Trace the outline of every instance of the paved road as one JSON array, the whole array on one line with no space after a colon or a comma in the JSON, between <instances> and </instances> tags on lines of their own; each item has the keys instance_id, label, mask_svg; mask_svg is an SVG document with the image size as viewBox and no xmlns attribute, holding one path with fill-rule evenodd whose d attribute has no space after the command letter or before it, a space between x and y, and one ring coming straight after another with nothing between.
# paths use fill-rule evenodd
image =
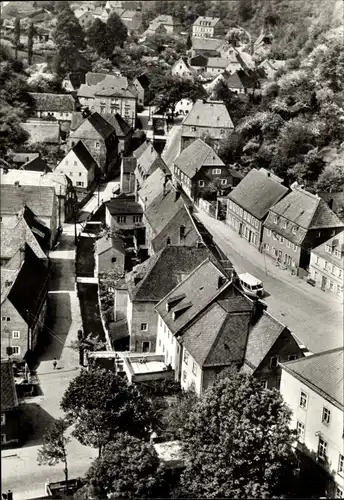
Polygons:
<instances>
[{"instance_id":1,"label":"paved road","mask_svg":"<svg viewBox=\"0 0 344 500\"><path fill-rule=\"evenodd\" d=\"M294 334L310 351L315 353L343 345L343 305L334 298L328 297L320 290L312 287L296 276L291 276L290 272L277 268L272 260L261 254L223 222L215 219L204 212L199 210L196 215L213 236L214 240L232 262L238 273L247 271L263 281L265 289L269 295L263 299L268 305L268 311L280 321L289 327Z\"/></svg>"},{"instance_id":2,"label":"paved road","mask_svg":"<svg viewBox=\"0 0 344 500\"><path fill-rule=\"evenodd\" d=\"M164 150L162 154L162 158L170 169L172 168L174 160L176 159L180 152L181 128L181 124L174 125L169 133L166 145Z\"/></svg>"}]
</instances>

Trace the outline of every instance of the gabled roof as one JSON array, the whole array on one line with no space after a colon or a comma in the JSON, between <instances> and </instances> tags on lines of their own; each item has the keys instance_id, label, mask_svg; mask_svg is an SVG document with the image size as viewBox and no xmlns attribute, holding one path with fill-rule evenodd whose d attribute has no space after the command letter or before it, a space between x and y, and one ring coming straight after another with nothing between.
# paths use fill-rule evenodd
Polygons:
<instances>
[{"instance_id":1,"label":"gabled roof","mask_svg":"<svg viewBox=\"0 0 344 500\"><path fill-rule=\"evenodd\" d=\"M18 407L18 400L15 385L12 364L12 360L1 360L1 411L5 412L13 409Z\"/></svg>"},{"instance_id":2,"label":"gabled roof","mask_svg":"<svg viewBox=\"0 0 344 500\"><path fill-rule=\"evenodd\" d=\"M194 69L190 67L189 63L186 57L182 56L173 64L172 69L172 70L181 64L181 61L191 73L192 71L193 73Z\"/></svg>"},{"instance_id":3,"label":"gabled roof","mask_svg":"<svg viewBox=\"0 0 344 500\"><path fill-rule=\"evenodd\" d=\"M137 77L136 78L136 79L141 85L145 90L149 88L150 83L149 78L145 73L143 73Z\"/></svg>"},{"instance_id":4,"label":"gabled roof","mask_svg":"<svg viewBox=\"0 0 344 500\"><path fill-rule=\"evenodd\" d=\"M9 300L30 327L34 327L40 311L43 304L46 299L46 295L48 287L49 271L47 267L34 255L32 251L28 248L25 256L25 260L21 267L16 279L8 295Z\"/></svg>"},{"instance_id":5,"label":"gabled roof","mask_svg":"<svg viewBox=\"0 0 344 500\"><path fill-rule=\"evenodd\" d=\"M37 157L32 159L23 164L20 168L20 170L32 171L39 172L52 172L51 168L50 168L45 160L44 160L39 156Z\"/></svg>"},{"instance_id":6,"label":"gabled roof","mask_svg":"<svg viewBox=\"0 0 344 500\"><path fill-rule=\"evenodd\" d=\"M163 190L163 185L166 179L166 175L170 174L170 171L166 171L164 172L161 168L157 168L153 173L148 176L146 180L144 180L138 192L139 197L145 205L146 210L150 204Z\"/></svg>"},{"instance_id":7,"label":"gabled roof","mask_svg":"<svg viewBox=\"0 0 344 500\"><path fill-rule=\"evenodd\" d=\"M85 84L88 86L93 86L97 85L101 82L104 82L105 78L106 79L106 83L110 82L115 83L115 82L119 85L125 86L126 87L128 83L126 77L112 73L104 73L88 72L85 76Z\"/></svg>"},{"instance_id":8,"label":"gabled roof","mask_svg":"<svg viewBox=\"0 0 344 500\"><path fill-rule=\"evenodd\" d=\"M71 151L75 152L74 153L81 162L86 169L89 170L94 166L95 166L96 162L95 160L87 148L81 140L79 140L77 144L73 147ZM68 152L67 155L69 154Z\"/></svg>"},{"instance_id":9,"label":"gabled roof","mask_svg":"<svg viewBox=\"0 0 344 500\"><path fill-rule=\"evenodd\" d=\"M220 18L207 16L199 16L195 21L193 24L193 26L201 26L205 24L203 23L207 23L207 26L211 27L215 27L220 20Z\"/></svg>"},{"instance_id":10,"label":"gabled roof","mask_svg":"<svg viewBox=\"0 0 344 500\"><path fill-rule=\"evenodd\" d=\"M0 283L1 289L1 304L5 301L14 283L17 278L20 269L7 269L2 266L0 267L1 279Z\"/></svg>"},{"instance_id":11,"label":"gabled roof","mask_svg":"<svg viewBox=\"0 0 344 500\"><path fill-rule=\"evenodd\" d=\"M342 269L344 269L344 261L343 257L344 253L344 230L335 236L328 239L328 240L312 250L312 253L323 258L327 261L335 265L336 265ZM326 249L326 247L331 247L331 254ZM339 251L339 258L335 253L335 251Z\"/></svg>"},{"instance_id":12,"label":"gabled roof","mask_svg":"<svg viewBox=\"0 0 344 500\"><path fill-rule=\"evenodd\" d=\"M220 57L209 57L207 61L207 67L210 67L222 69L226 69L229 63L228 59Z\"/></svg>"},{"instance_id":13,"label":"gabled roof","mask_svg":"<svg viewBox=\"0 0 344 500\"><path fill-rule=\"evenodd\" d=\"M174 336L179 332L193 319L204 310L207 305L213 300L229 285L229 282L223 273L211 260L206 259L196 268L189 275L185 280L180 283L171 291L157 304L156 309L158 313ZM220 283L219 289L219 277L224 281Z\"/></svg>"},{"instance_id":14,"label":"gabled roof","mask_svg":"<svg viewBox=\"0 0 344 500\"><path fill-rule=\"evenodd\" d=\"M75 106L75 102L73 98L70 94L62 94L40 93L29 93L33 100L34 108L38 111L45 111L72 112Z\"/></svg>"},{"instance_id":15,"label":"gabled roof","mask_svg":"<svg viewBox=\"0 0 344 500\"><path fill-rule=\"evenodd\" d=\"M207 101L197 100L190 112L183 122L183 125L188 126L201 126L209 128L220 128L227 129L234 128L232 120L225 105L222 101Z\"/></svg>"},{"instance_id":16,"label":"gabled roof","mask_svg":"<svg viewBox=\"0 0 344 500\"><path fill-rule=\"evenodd\" d=\"M109 250L110 249L114 249L121 253L125 256L125 247L122 239L117 236L110 236L112 237L103 236L103 237L96 241L95 248L96 253L99 255Z\"/></svg>"},{"instance_id":17,"label":"gabled roof","mask_svg":"<svg viewBox=\"0 0 344 500\"><path fill-rule=\"evenodd\" d=\"M254 325L249 334L245 354L245 361L248 361L249 365L256 369L264 359L280 336L283 332L287 332L291 335L290 330L267 312L265 310L262 315L255 325Z\"/></svg>"},{"instance_id":18,"label":"gabled roof","mask_svg":"<svg viewBox=\"0 0 344 500\"><path fill-rule=\"evenodd\" d=\"M191 43L192 41L192 49L197 50L212 51L217 50L226 42L222 39L210 38L206 37L208 38L192 38Z\"/></svg>"},{"instance_id":19,"label":"gabled roof","mask_svg":"<svg viewBox=\"0 0 344 500\"><path fill-rule=\"evenodd\" d=\"M101 116L114 128L115 132L118 137L126 137L128 133L132 130L128 123L123 119L119 113L113 114L108 114L102 113Z\"/></svg>"},{"instance_id":20,"label":"gabled roof","mask_svg":"<svg viewBox=\"0 0 344 500\"><path fill-rule=\"evenodd\" d=\"M182 151L175 161L174 164L191 179L195 176L198 171L204 166L210 166L214 167L217 166L224 167L225 165L212 148L201 139L198 138Z\"/></svg>"},{"instance_id":21,"label":"gabled roof","mask_svg":"<svg viewBox=\"0 0 344 500\"><path fill-rule=\"evenodd\" d=\"M180 281L185 278L200 264L207 258L212 258L210 252L205 248L201 248L181 246L167 246L142 264L135 266L131 272L126 274L126 280L131 301L152 301L157 302L177 286Z\"/></svg>"},{"instance_id":22,"label":"gabled roof","mask_svg":"<svg viewBox=\"0 0 344 500\"><path fill-rule=\"evenodd\" d=\"M322 199L316 195L314 195L301 188L297 187L290 192L285 198L274 205L271 209L272 212L285 218L289 221L294 223L306 229L318 229L338 227L343 227L343 223L339 219Z\"/></svg>"},{"instance_id":23,"label":"gabled roof","mask_svg":"<svg viewBox=\"0 0 344 500\"><path fill-rule=\"evenodd\" d=\"M263 173L253 168L237 186L233 189L228 198L237 204L259 220L263 219L267 214L270 208L282 198L288 191L288 189Z\"/></svg>"},{"instance_id":24,"label":"gabled roof","mask_svg":"<svg viewBox=\"0 0 344 500\"><path fill-rule=\"evenodd\" d=\"M134 214L142 214L143 210L141 205L132 199L126 198L115 198L105 203L106 208L109 210L110 214L114 216L119 215Z\"/></svg>"},{"instance_id":25,"label":"gabled roof","mask_svg":"<svg viewBox=\"0 0 344 500\"><path fill-rule=\"evenodd\" d=\"M53 187L43 186L20 186L20 187L8 185L0 185L0 197L1 213L8 214L16 214L26 205L39 217L55 217L55 191Z\"/></svg>"},{"instance_id":26,"label":"gabled roof","mask_svg":"<svg viewBox=\"0 0 344 500\"><path fill-rule=\"evenodd\" d=\"M33 232L26 222L24 218L20 218L14 227L8 227L1 224L1 229L0 254L2 259L11 259L18 250L25 250L25 244L28 244L32 250L39 259L47 259L47 256L38 242Z\"/></svg>"},{"instance_id":27,"label":"gabled roof","mask_svg":"<svg viewBox=\"0 0 344 500\"><path fill-rule=\"evenodd\" d=\"M343 382L344 374L343 370L344 362L344 347L340 347L335 349L330 350L319 353L300 359L281 364L282 368L299 380L303 382L315 391L337 406L343 411L344 409L344 391Z\"/></svg>"},{"instance_id":28,"label":"gabled roof","mask_svg":"<svg viewBox=\"0 0 344 500\"><path fill-rule=\"evenodd\" d=\"M133 152L133 156L137 159L137 165L141 167L146 175L150 175L158 168L164 169L167 171L168 169L165 163L150 141L146 140L140 147Z\"/></svg>"},{"instance_id":29,"label":"gabled roof","mask_svg":"<svg viewBox=\"0 0 344 500\"><path fill-rule=\"evenodd\" d=\"M136 158L132 157L123 157L122 159L121 172L126 173L134 173L136 166Z\"/></svg>"}]
</instances>

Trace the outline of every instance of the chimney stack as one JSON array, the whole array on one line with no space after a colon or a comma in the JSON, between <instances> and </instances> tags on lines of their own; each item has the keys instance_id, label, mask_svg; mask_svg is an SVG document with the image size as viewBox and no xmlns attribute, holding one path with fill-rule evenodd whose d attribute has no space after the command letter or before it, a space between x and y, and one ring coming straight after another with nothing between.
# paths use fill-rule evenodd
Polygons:
<instances>
[{"instance_id":1,"label":"chimney stack","mask_svg":"<svg viewBox=\"0 0 344 500\"><path fill-rule=\"evenodd\" d=\"M221 276L218 277L218 289L222 288L222 287L225 283L226 282L226 278L225 277L221 275Z\"/></svg>"}]
</instances>

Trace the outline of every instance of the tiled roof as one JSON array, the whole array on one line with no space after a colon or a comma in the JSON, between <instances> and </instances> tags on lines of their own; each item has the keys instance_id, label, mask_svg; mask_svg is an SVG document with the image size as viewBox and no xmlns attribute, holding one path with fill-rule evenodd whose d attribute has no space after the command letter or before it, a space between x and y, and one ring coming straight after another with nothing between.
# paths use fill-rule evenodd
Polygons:
<instances>
[{"instance_id":1,"label":"tiled roof","mask_svg":"<svg viewBox=\"0 0 344 500\"><path fill-rule=\"evenodd\" d=\"M306 191L300 188L295 188L287 196L271 207L270 212L265 224L266 227L277 232L296 244L301 244L306 236L308 230L328 228L344 227L343 223L338 218L321 198ZM283 221L287 221L287 228L283 227L280 222L277 226L274 222L275 215L281 217ZM295 234L293 231L294 225L300 226Z\"/></svg>"},{"instance_id":2,"label":"tiled roof","mask_svg":"<svg viewBox=\"0 0 344 500\"><path fill-rule=\"evenodd\" d=\"M172 26L176 26L181 24L177 19L170 15L159 15L152 21L155 23L159 24L163 24Z\"/></svg>"},{"instance_id":3,"label":"tiled roof","mask_svg":"<svg viewBox=\"0 0 344 500\"><path fill-rule=\"evenodd\" d=\"M1 213L8 214L16 214L26 205L39 217L55 217L54 207L55 209L55 191L53 187L43 186L22 186L18 187L9 185L3 186L0 186L0 199Z\"/></svg>"},{"instance_id":4,"label":"tiled roof","mask_svg":"<svg viewBox=\"0 0 344 500\"><path fill-rule=\"evenodd\" d=\"M29 135L28 143L32 143L43 142L43 143L60 144L60 126L57 121L51 122L45 121L32 120L34 121L21 122L20 125Z\"/></svg>"},{"instance_id":5,"label":"tiled roof","mask_svg":"<svg viewBox=\"0 0 344 500\"><path fill-rule=\"evenodd\" d=\"M252 328L249 334L245 354L245 359L256 368L258 367L282 333L286 330L290 334L289 330L275 318L265 311L255 325Z\"/></svg>"},{"instance_id":6,"label":"tiled roof","mask_svg":"<svg viewBox=\"0 0 344 500\"><path fill-rule=\"evenodd\" d=\"M0 267L1 277L1 304L5 301L14 283L17 278L20 269L7 269L2 266Z\"/></svg>"},{"instance_id":7,"label":"tiled roof","mask_svg":"<svg viewBox=\"0 0 344 500\"><path fill-rule=\"evenodd\" d=\"M52 172L51 168L48 166L47 162L40 157L36 157L36 158L30 160L23 164L20 168L20 170L24 170L34 172Z\"/></svg>"},{"instance_id":8,"label":"tiled roof","mask_svg":"<svg viewBox=\"0 0 344 500\"><path fill-rule=\"evenodd\" d=\"M74 111L72 114L72 118L70 127L71 131L72 131L76 130L85 119L82 114L82 113L78 111Z\"/></svg>"},{"instance_id":9,"label":"tiled roof","mask_svg":"<svg viewBox=\"0 0 344 500\"><path fill-rule=\"evenodd\" d=\"M95 166L96 162L95 160L87 148L81 140L71 149L74 153L82 163L87 170L89 170L94 166ZM67 155L69 154L68 152Z\"/></svg>"},{"instance_id":10,"label":"tiled roof","mask_svg":"<svg viewBox=\"0 0 344 500\"><path fill-rule=\"evenodd\" d=\"M224 69L228 66L229 62L228 59L223 58L219 57L209 57L207 63L207 67L216 68L220 68Z\"/></svg>"},{"instance_id":11,"label":"tiled roof","mask_svg":"<svg viewBox=\"0 0 344 500\"><path fill-rule=\"evenodd\" d=\"M136 79L141 85L145 90L149 88L150 83L149 78L144 72L143 74L139 75Z\"/></svg>"},{"instance_id":12,"label":"tiled roof","mask_svg":"<svg viewBox=\"0 0 344 500\"><path fill-rule=\"evenodd\" d=\"M77 95L79 97L95 98L94 97L95 91L97 88L97 86L95 85L90 86L86 84L81 84L78 90Z\"/></svg>"},{"instance_id":13,"label":"tiled roof","mask_svg":"<svg viewBox=\"0 0 344 500\"><path fill-rule=\"evenodd\" d=\"M125 254L125 249L124 244L122 239L117 236L107 237L108 236L103 236L103 237L96 241L95 248L96 246L96 253L99 255L112 248L123 254Z\"/></svg>"},{"instance_id":14,"label":"tiled roof","mask_svg":"<svg viewBox=\"0 0 344 500\"><path fill-rule=\"evenodd\" d=\"M152 174L157 168L164 169L168 172L168 169L165 163L150 141L145 141L140 147L133 152L133 156L137 159L137 164L142 168L146 175Z\"/></svg>"},{"instance_id":15,"label":"tiled roof","mask_svg":"<svg viewBox=\"0 0 344 500\"><path fill-rule=\"evenodd\" d=\"M205 22L209 23L206 25L210 27L215 27L216 25L220 20L220 18L207 16L199 16L193 24L193 26L202 26L204 22Z\"/></svg>"},{"instance_id":16,"label":"tiled roof","mask_svg":"<svg viewBox=\"0 0 344 500\"><path fill-rule=\"evenodd\" d=\"M343 410L344 410L344 392L343 381L344 373L343 369L344 363L344 347L338 348L308 356L304 358L282 364L283 369L308 385L317 392L324 396Z\"/></svg>"},{"instance_id":17,"label":"tiled roof","mask_svg":"<svg viewBox=\"0 0 344 500\"><path fill-rule=\"evenodd\" d=\"M1 360L1 411L5 412L12 409L18 407L18 400L15 385L13 373L12 362L9 360Z\"/></svg>"},{"instance_id":18,"label":"tiled roof","mask_svg":"<svg viewBox=\"0 0 344 500\"><path fill-rule=\"evenodd\" d=\"M25 257L25 260L9 293L8 298L15 308L30 327L34 327L40 311L43 304L46 299L46 295L48 287L49 270L34 254L28 247Z\"/></svg>"},{"instance_id":19,"label":"tiled roof","mask_svg":"<svg viewBox=\"0 0 344 500\"><path fill-rule=\"evenodd\" d=\"M264 174L253 168L233 190L229 195L229 199L233 201L259 220L263 219L271 207L281 199L288 191L288 189Z\"/></svg>"},{"instance_id":20,"label":"tiled roof","mask_svg":"<svg viewBox=\"0 0 344 500\"><path fill-rule=\"evenodd\" d=\"M175 161L174 164L190 178L193 178L200 169L204 166L219 166L224 167L224 164L214 150L200 138L198 138L182 151Z\"/></svg>"},{"instance_id":21,"label":"tiled roof","mask_svg":"<svg viewBox=\"0 0 344 500\"><path fill-rule=\"evenodd\" d=\"M102 113L101 116L114 128L116 135L120 138L122 137L126 137L129 132L130 132L131 128L126 121L122 118L120 114L116 113L117 114L108 114Z\"/></svg>"},{"instance_id":22,"label":"tiled roof","mask_svg":"<svg viewBox=\"0 0 344 500\"><path fill-rule=\"evenodd\" d=\"M208 101L204 102L201 100L197 100L193 107L184 121L182 125L193 126L201 126L209 128L221 128L225 129L234 128L234 126L225 104L221 101Z\"/></svg>"},{"instance_id":23,"label":"tiled roof","mask_svg":"<svg viewBox=\"0 0 344 500\"><path fill-rule=\"evenodd\" d=\"M312 253L323 258L327 261L343 269L344 269L344 261L343 257L344 253L344 230L312 250ZM324 249L329 245L333 251L330 253ZM340 257L337 257L334 252L336 250L340 252Z\"/></svg>"},{"instance_id":24,"label":"tiled roof","mask_svg":"<svg viewBox=\"0 0 344 500\"><path fill-rule=\"evenodd\" d=\"M14 185L18 181L20 185L33 186L45 186L54 187L57 196L58 194L65 195L70 182L64 174L56 172L51 172L43 173L39 171L35 171L18 169L12 169L5 173L3 169L0 169L0 183L4 185Z\"/></svg>"},{"instance_id":25,"label":"tiled roof","mask_svg":"<svg viewBox=\"0 0 344 500\"><path fill-rule=\"evenodd\" d=\"M120 88L115 86L109 87L111 86L107 86L95 91L95 95L97 96L112 97L119 97L134 98L137 96L131 90L127 89Z\"/></svg>"},{"instance_id":26,"label":"tiled roof","mask_svg":"<svg viewBox=\"0 0 344 500\"><path fill-rule=\"evenodd\" d=\"M105 78L107 83L111 81L113 83L117 82L118 85L127 86L128 82L126 77L115 75L117 74L105 73L100 73L88 72L85 76L85 84L88 86L93 86L97 85L101 82L104 82Z\"/></svg>"},{"instance_id":27,"label":"tiled roof","mask_svg":"<svg viewBox=\"0 0 344 500\"><path fill-rule=\"evenodd\" d=\"M229 281L225 277L225 276L215 264L208 259L206 259L183 281L177 286L157 304L156 309L159 314L167 325L169 329L174 335L181 331L183 327L204 310L207 305L229 285ZM174 312L184 306L186 309L175 316ZM173 302L174 296L177 300L178 295L181 298L177 301ZM219 278L223 278L223 284L221 281L219 289ZM170 303L170 310L167 310L168 303Z\"/></svg>"},{"instance_id":28,"label":"tiled roof","mask_svg":"<svg viewBox=\"0 0 344 500\"><path fill-rule=\"evenodd\" d=\"M169 171L164 172L161 168L157 168L152 174L148 176L146 180L142 183L141 187L138 192L139 197L145 205L146 210L151 202L161 193L163 189L163 185L167 174L169 174Z\"/></svg>"},{"instance_id":29,"label":"tiled roof","mask_svg":"<svg viewBox=\"0 0 344 500\"><path fill-rule=\"evenodd\" d=\"M47 111L70 112L74 111L75 106L75 102L73 97L69 94L61 94L39 93L29 93L33 100L34 106L37 111Z\"/></svg>"},{"instance_id":30,"label":"tiled roof","mask_svg":"<svg viewBox=\"0 0 344 500\"><path fill-rule=\"evenodd\" d=\"M132 157L123 157L122 160L122 165L121 169L123 173L132 173L135 171L136 165L136 158Z\"/></svg>"},{"instance_id":31,"label":"tiled roof","mask_svg":"<svg viewBox=\"0 0 344 500\"><path fill-rule=\"evenodd\" d=\"M95 112L87 118L88 121L103 138L106 139L112 134L114 133L114 127L98 113L96 112Z\"/></svg>"},{"instance_id":32,"label":"tiled roof","mask_svg":"<svg viewBox=\"0 0 344 500\"><path fill-rule=\"evenodd\" d=\"M116 216L114 215L138 214L142 214L143 212L141 205L134 201L134 200L122 198L115 198L105 203L106 207L109 211L111 215Z\"/></svg>"},{"instance_id":33,"label":"tiled roof","mask_svg":"<svg viewBox=\"0 0 344 500\"><path fill-rule=\"evenodd\" d=\"M234 88L235 89L237 88L244 89L245 87L241 79L238 74L238 72L235 72L227 77L225 80L226 85L230 88Z\"/></svg>"},{"instance_id":34,"label":"tiled roof","mask_svg":"<svg viewBox=\"0 0 344 500\"><path fill-rule=\"evenodd\" d=\"M142 264L135 266L133 270L126 275L126 279L131 300L148 301L159 301L174 288L181 280L185 278L200 264L207 258L212 258L210 252L205 248L201 248L181 246L167 246Z\"/></svg>"},{"instance_id":35,"label":"tiled roof","mask_svg":"<svg viewBox=\"0 0 344 500\"><path fill-rule=\"evenodd\" d=\"M195 50L202 50L206 51L208 50L213 51L218 49L225 43L224 40L212 38L192 38L191 43L192 41L192 48Z\"/></svg>"},{"instance_id":36,"label":"tiled roof","mask_svg":"<svg viewBox=\"0 0 344 500\"><path fill-rule=\"evenodd\" d=\"M0 254L2 259L11 259L19 249L25 250L25 243L27 243L39 259L47 259L47 257L29 226L23 218L21 218L14 227L8 227L1 224L1 229Z\"/></svg>"},{"instance_id":37,"label":"tiled roof","mask_svg":"<svg viewBox=\"0 0 344 500\"><path fill-rule=\"evenodd\" d=\"M11 163L26 163L30 161L39 157L41 155L38 153L13 153L9 152L8 156L11 161Z\"/></svg>"}]
</instances>

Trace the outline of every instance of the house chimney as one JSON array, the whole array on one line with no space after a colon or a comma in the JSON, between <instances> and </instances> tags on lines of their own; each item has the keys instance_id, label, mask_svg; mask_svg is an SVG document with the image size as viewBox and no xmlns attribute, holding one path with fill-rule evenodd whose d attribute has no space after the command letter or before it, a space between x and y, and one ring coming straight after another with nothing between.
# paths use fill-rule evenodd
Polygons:
<instances>
[{"instance_id":1,"label":"house chimney","mask_svg":"<svg viewBox=\"0 0 344 500\"><path fill-rule=\"evenodd\" d=\"M20 182L19 181L15 181L14 186L16 187L20 187Z\"/></svg>"},{"instance_id":2,"label":"house chimney","mask_svg":"<svg viewBox=\"0 0 344 500\"><path fill-rule=\"evenodd\" d=\"M226 278L223 276L219 276L218 279L218 289L222 288L222 287L225 283L226 282Z\"/></svg>"},{"instance_id":3,"label":"house chimney","mask_svg":"<svg viewBox=\"0 0 344 500\"><path fill-rule=\"evenodd\" d=\"M263 312L267 310L267 304L264 302L260 300L257 300L253 301L253 310L251 320L251 324L254 325L258 322L261 317L263 313Z\"/></svg>"}]
</instances>

